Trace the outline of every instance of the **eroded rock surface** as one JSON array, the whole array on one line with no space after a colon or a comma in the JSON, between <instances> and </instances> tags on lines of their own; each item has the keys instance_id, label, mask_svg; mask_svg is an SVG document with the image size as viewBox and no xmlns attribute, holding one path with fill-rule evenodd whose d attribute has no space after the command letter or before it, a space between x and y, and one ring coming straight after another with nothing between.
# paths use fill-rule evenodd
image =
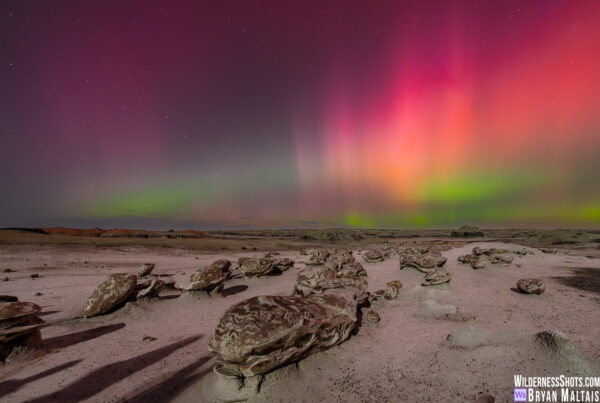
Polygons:
<instances>
[{"instance_id":1,"label":"eroded rock surface","mask_svg":"<svg viewBox=\"0 0 600 403\"><path fill-rule=\"evenodd\" d=\"M277 268L274 266L274 262L272 258L266 258L250 258L243 261L239 268L240 272L246 277L256 277L268 275L273 272Z\"/></svg>"},{"instance_id":2,"label":"eroded rock surface","mask_svg":"<svg viewBox=\"0 0 600 403\"><path fill-rule=\"evenodd\" d=\"M0 361L6 360L12 352L19 349L37 347L41 341L40 327L44 322L36 315L42 310L38 305L28 302L0 302Z\"/></svg>"},{"instance_id":3,"label":"eroded rock surface","mask_svg":"<svg viewBox=\"0 0 600 403\"><path fill-rule=\"evenodd\" d=\"M220 320L209 346L209 352L218 364L235 374L250 377L262 374L290 362L296 361L314 352L326 349L342 342L349 337L356 320L340 311L356 312L357 306L356 300L335 294L319 296L320 299L313 300L297 296L259 296L248 299L229 308Z\"/></svg>"},{"instance_id":4,"label":"eroded rock surface","mask_svg":"<svg viewBox=\"0 0 600 403\"><path fill-rule=\"evenodd\" d=\"M187 293L195 291L201 291L209 293L222 288L224 283L230 276L230 272L227 270L223 270L223 266L217 265L212 265L199 269L190 276L190 283L181 290Z\"/></svg>"},{"instance_id":5,"label":"eroded rock surface","mask_svg":"<svg viewBox=\"0 0 600 403\"><path fill-rule=\"evenodd\" d=\"M138 274L139 278L144 277L151 274L151 273L155 267L155 264L153 263L147 263L143 264Z\"/></svg>"},{"instance_id":6,"label":"eroded rock surface","mask_svg":"<svg viewBox=\"0 0 600 403\"><path fill-rule=\"evenodd\" d=\"M438 251L427 248L420 250L410 248L406 248L400 255L400 268L402 269L406 267L413 267L422 272L427 273L434 270L438 267L444 265L447 259Z\"/></svg>"},{"instance_id":7,"label":"eroded rock surface","mask_svg":"<svg viewBox=\"0 0 600 403\"><path fill-rule=\"evenodd\" d=\"M105 280L97 286L88 300L84 312L84 317L90 317L106 313L117 307L128 299L135 290L137 282L137 276L133 274L117 273L111 275Z\"/></svg>"}]
</instances>

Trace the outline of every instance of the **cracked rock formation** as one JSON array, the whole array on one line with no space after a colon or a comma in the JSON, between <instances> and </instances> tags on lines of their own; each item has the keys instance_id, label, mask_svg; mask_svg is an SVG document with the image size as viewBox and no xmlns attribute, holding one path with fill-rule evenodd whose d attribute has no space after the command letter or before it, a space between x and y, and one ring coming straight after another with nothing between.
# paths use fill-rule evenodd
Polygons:
<instances>
[{"instance_id":1,"label":"cracked rock formation","mask_svg":"<svg viewBox=\"0 0 600 403\"><path fill-rule=\"evenodd\" d=\"M221 368L239 376L250 377L263 374L285 364L299 360L312 353L326 349L345 341L350 335L356 321L357 299L353 292L340 292L316 296L312 299L298 296L257 296L241 302L228 309L220 320L209 346L209 352Z\"/></svg>"}]
</instances>

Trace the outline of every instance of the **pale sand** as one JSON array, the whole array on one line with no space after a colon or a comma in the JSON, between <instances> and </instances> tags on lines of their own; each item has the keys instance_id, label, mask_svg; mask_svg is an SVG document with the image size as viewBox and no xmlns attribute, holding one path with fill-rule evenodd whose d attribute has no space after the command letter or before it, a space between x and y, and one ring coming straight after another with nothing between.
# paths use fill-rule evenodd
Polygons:
<instances>
[{"instance_id":1,"label":"pale sand","mask_svg":"<svg viewBox=\"0 0 600 403\"><path fill-rule=\"evenodd\" d=\"M518 249L522 246L495 243L475 243L443 252L448 259L445 268L452 276L451 284L421 288L423 274L412 268L400 270L397 256L376 264L367 264L355 253L368 272L369 291L384 288L387 281L400 280L404 283L399 298L372 308L382 317L378 324L364 322L357 333L343 344L267 376L259 393L251 401L300 401L379 402L464 401L486 392L495 396L497 402L512 401L513 374L537 376L588 371L590 367L600 368L600 295L563 285L551 277L572 275L571 267L600 268L600 260L579 256L545 254L534 248L535 256L510 255L515 259L512 265L491 265L479 272L457 262L457 255L469 253L473 246ZM190 273L220 257L235 260L241 256L252 256L258 253L196 254L192 251L135 247L107 248L54 246L1 246L0 251L0 269L10 267L18 272L0 274L12 280L0 283L0 294L17 295L21 301L31 301L43 307L44 321L59 323L43 328L42 335L49 345L49 352L30 359L0 366L0 396L3 401L124 401L210 401L214 399L214 362L208 357L207 344L220 317L229 306L256 295L290 295L300 263L281 275L250 280L237 279L226 282L225 297L171 298L149 303L136 303L109 315L88 319L59 320L80 316L87 299L97 284L113 272L137 273L142 262L156 263L155 274L172 274L178 285L187 283ZM589 362L583 366L557 360L536 346L532 336L539 331L560 329L577 345ZM519 278L540 277L546 284L546 293L540 296L522 295L511 290ZM447 336L462 326L471 327L458 331L463 348L458 348L447 341ZM286 250L281 254L302 262L308 257ZM156 337L156 341L141 341L144 336ZM40 278L30 279L31 273L40 273Z\"/></svg>"}]
</instances>

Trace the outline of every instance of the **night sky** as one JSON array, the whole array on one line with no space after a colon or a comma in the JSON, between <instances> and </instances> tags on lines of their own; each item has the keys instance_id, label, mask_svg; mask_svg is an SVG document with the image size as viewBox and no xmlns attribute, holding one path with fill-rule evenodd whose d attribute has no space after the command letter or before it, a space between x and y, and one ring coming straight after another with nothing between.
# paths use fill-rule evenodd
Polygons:
<instances>
[{"instance_id":1,"label":"night sky","mask_svg":"<svg viewBox=\"0 0 600 403\"><path fill-rule=\"evenodd\" d=\"M324 226L389 227L448 227L468 223L486 226L600 226L600 1L539 1L147 1L0 1L0 226L39 226L169 228L319 227Z\"/></svg>"}]
</instances>

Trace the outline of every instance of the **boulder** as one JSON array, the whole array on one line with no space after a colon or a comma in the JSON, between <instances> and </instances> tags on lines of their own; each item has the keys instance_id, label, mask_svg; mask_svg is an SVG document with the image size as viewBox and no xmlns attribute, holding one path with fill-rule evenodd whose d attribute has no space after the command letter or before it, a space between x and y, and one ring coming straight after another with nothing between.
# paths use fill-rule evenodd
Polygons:
<instances>
[{"instance_id":1,"label":"boulder","mask_svg":"<svg viewBox=\"0 0 600 403\"><path fill-rule=\"evenodd\" d=\"M84 312L84 317L90 317L106 313L117 307L126 301L135 290L137 282L137 276L133 274L117 273L111 275L96 287L86 304Z\"/></svg>"},{"instance_id":2,"label":"boulder","mask_svg":"<svg viewBox=\"0 0 600 403\"><path fill-rule=\"evenodd\" d=\"M149 275L155 267L155 264L153 263L146 263L144 264L143 264L140 270L138 275L140 278Z\"/></svg>"},{"instance_id":3,"label":"boulder","mask_svg":"<svg viewBox=\"0 0 600 403\"><path fill-rule=\"evenodd\" d=\"M348 249L334 249L330 255L328 259L328 263L331 263L335 268L338 272L344 265L352 263L355 261L352 250Z\"/></svg>"},{"instance_id":4,"label":"boulder","mask_svg":"<svg viewBox=\"0 0 600 403\"><path fill-rule=\"evenodd\" d=\"M362 255L365 261L369 263L375 263L383 261L385 257L382 251L378 249L372 249L365 251Z\"/></svg>"},{"instance_id":5,"label":"boulder","mask_svg":"<svg viewBox=\"0 0 600 403\"><path fill-rule=\"evenodd\" d=\"M413 267L422 272L427 273L434 270L438 267L444 265L447 259L439 252L426 249L422 252L411 248L406 248L400 255L400 268L409 267Z\"/></svg>"},{"instance_id":6,"label":"boulder","mask_svg":"<svg viewBox=\"0 0 600 403\"><path fill-rule=\"evenodd\" d=\"M545 292L545 288L544 283L538 279L531 278L527 279L520 279L517 283L517 287L520 292L526 294L534 294L539 295Z\"/></svg>"},{"instance_id":7,"label":"boulder","mask_svg":"<svg viewBox=\"0 0 600 403\"><path fill-rule=\"evenodd\" d=\"M325 264L325 263L328 259L330 255L329 251L324 249L318 249L320 250L315 250L311 251L311 255L309 259L306 263L306 265L310 265L319 266Z\"/></svg>"},{"instance_id":8,"label":"boulder","mask_svg":"<svg viewBox=\"0 0 600 403\"><path fill-rule=\"evenodd\" d=\"M450 282L451 278L449 274L436 270L427 274L424 279L425 281L420 285L425 286L429 286L436 285L448 282Z\"/></svg>"},{"instance_id":9,"label":"boulder","mask_svg":"<svg viewBox=\"0 0 600 403\"><path fill-rule=\"evenodd\" d=\"M341 312L356 312L357 302L351 294L347 297L339 293L313 300L297 296L257 296L241 302L229 308L220 320L213 337L209 344L209 352L221 369L238 376L250 377L263 374L283 365L302 359L312 353L329 348L346 340L355 326L356 319Z\"/></svg>"},{"instance_id":10,"label":"boulder","mask_svg":"<svg viewBox=\"0 0 600 403\"><path fill-rule=\"evenodd\" d=\"M249 258L251 259L244 260L239 269L242 274L246 277L257 277L271 274L277 268L275 268L273 259L269 258Z\"/></svg>"},{"instance_id":11,"label":"boulder","mask_svg":"<svg viewBox=\"0 0 600 403\"><path fill-rule=\"evenodd\" d=\"M6 360L14 350L37 347L41 342L41 334L39 329L44 322L36 315L42 310L38 305L28 302L0 302L0 361Z\"/></svg>"},{"instance_id":12,"label":"boulder","mask_svg":"<svg viewBox=\"0 0 600 403\"><path fill-rule=\"evenodd\" d=\"M200 269L193 273L190 277L190 284L189 284L181 289L185 292L200 291L209 293L214 291L218 291L223 287L223 283L230 277L230 271L222 271L220 267L211 265Z\"/></svg>"}]
</instances>

